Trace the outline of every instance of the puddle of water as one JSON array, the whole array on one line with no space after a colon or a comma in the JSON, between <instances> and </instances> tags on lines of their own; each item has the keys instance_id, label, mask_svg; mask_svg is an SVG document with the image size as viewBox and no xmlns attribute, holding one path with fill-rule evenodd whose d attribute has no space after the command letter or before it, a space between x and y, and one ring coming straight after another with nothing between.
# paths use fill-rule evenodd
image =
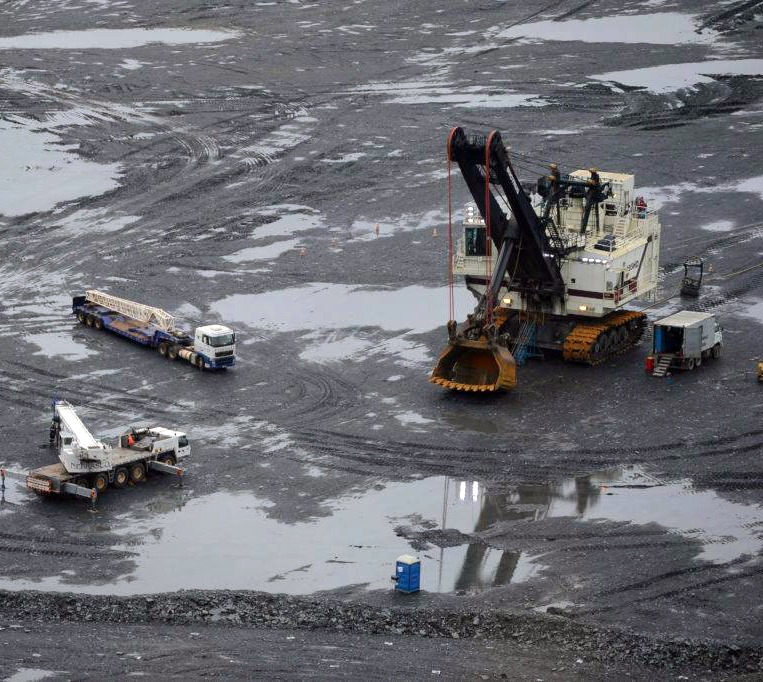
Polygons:
<instances>
[{"instance_id":1,"label":"puddle of water","mask_svg":"<svg viewBox=\"0 0 763 682\"><path fill-rule=\"evenodd\" d=\"M380 486L341 499L327 507L327 515L290 525L274 518L274 504L253 494L220 492L185 502L182 498L115 519L110 530L126 539L114 547L137 553L134 570L122 579L105 585L77 585L71 577L50 577L39 582L0 580L1 587L127 594L192 589L251 589L302 594L354 584L367 584L369 588L387 588L395 557L413 551L407 540L395 534L401 525L411 531L456 530L466 534L484 531L500 522L533 521L556 516L597 523L602 519L640 524L659 524L674 533L699 542L699 559L723 564L745 554L754 555L763 550L763 507L727 501L711 491L693 489L687 480L664 485L635 466L566 481L556 486L520 485L503 494L492 494L479 482L437 477ZM504 551L470 542L446 548L430 547L422 551L422 589L441 592L474 591L530 579L544 568L533 557L518 551Z\"/></svg>"},{"instance_id":2,"label":"puddle of water","mask_svg":"<svg viewBox=\"0 0 763 682\"><path fill-rule=\"evenodd\" d=\"M63 233L73 236L85 234L100 234L118 231L139 220L140 216L126 215L109 215L106 208L99 209L81 209L62 219L57 220L56 225Z\"/></svg>"},{"instance_id":3,"label":"puddle of water","mask_svg":"<svg viewBox=\"0 0 763 682\"><path fill-rule=\"evenodd\" d=\"M329 283L311 283L302 286L255 294L234 294L212 304L211 309L223 319L246 325L252 328L268 329L280 332L345 329L367 327L377 327L385 330L421 333L444 325L447 315L447 287L433 288L415 285L397 289ZM474 298L465 288L455 287L456 319L461 319L474 308Z\"/></svg>"},{"instance_id":4,"label":"puddle of water","mask_svg":"<svg viewBox=\"0 0 763 682\"><path fill-rule=\"evenodd\" d=\"M383 103L388 104L425 104L430 103L451 104L457 107L468 108L512 108L522 106L545 106L548 102L536 94L523 94L511 92L504 82L493 87L452 84L445 80L431 79L429 80L414 80L403 83L384 82L365 85L353 90L357 93L391 95ZM426 55L430 60L439 58L432 55Z\"/></svg>"},{"instance_id":5,"label":"puddle of water","mask_svg":"<svg viewBox=\"0 0 763 682\"><path fill-rule=\"evenodd\" d=\"M279 215L282 209L286 213L269 224L257 226L252 233L252 238L279 237L288 237L300 232L308 231L321 227L323 223L321 216L311 208L292 205L284 205L280 207L275 206L268 209L256 212L260 215L268 216Z\"/></svg>"},{"instance_id":6,"label":"puddle of water","mask_svg":"<svg viewBox=\"0 0 763 682\"><path fill-rule=\"evenodd\" d=\"M68 671L56 671L33 668L22 668L17 668L17 672L4 679L4 682L35 682L60 675L68 674Z\"/></svg>"},{"instance_id":7,"label":"puddle of water","mask_svg":"<svg viewBox=\"0 0 763 682\"><path fill-rule=\"evenodd\" d=\"M695 17L691 15L668 12L636 15L627 15L557 21L552 20L516 25L498 32L496 37L502 39L525 38L553 41L578 41L594 43L642 43L672 45L677 44L708 44L716 41L716 34L711 31L696 33Z\"/></svg>"},{"instance_id":8,"label":"puddle of water","mask_svg":"<svg viewBox=\"0 0 763 682\"><path fill-rule=\"evenodd\" d=\"M49 211L59 203L89 196L98 196L117 187L121 166L117 163L97 163L81 158L70 150L71 146L63 145L60 138L52 133L35 130L39 123L17 118L13 121L0 120L0 155L4 160L3 168L0 172L0 215L17 216L39 211Z\"/></svg>"},{"instance_id":9,"label":"puddle of water","mask_svg":"<svg viewBox=\"0 0 763 682\"><path fill-rule=\"evenodd\" d=\"M741 59L739 60L712 60L701 62L671 64L637 69L612 72L590 76L591 79L620 84L633 87L643 87L656 94L667 93L705 83L715 82L712 76L737 75L763 75L763 59Z\"/></svg>"},{"instance_id":10,"label":"puddle of water","mask_svg":"<svg viewBox=\"0 0 763 682\"><path fill-rule=\"evenodd\" d=\"M705 224L700 226L700 229L716 232L726 232L731 230L735 226L735 222L730 220L720 220Z\"/></svg>"},{"instance_id":11,"label":"puddle of water","mask_svg":"<svg viewBox=\"0 0 763 682\"><path fill-rule=\"evenodd\" d=\"M241 250L233 254L223 257L224 260L234 263L241 263L262 260L273 260L287 252L296 248L301 242L297 239L286 240L278 241L268 245L251 247Z\"/></svg>"},{"instance_id":12,"label":"puddle of water","mask_svg":"<svg viewBox=\"0 0 763 682\"><path fill-rule=\"evenodd\" d=\"M354 162L368 155L362 152L353 152L344 154L336 158L332 158L322 159L322 163L334 164L338 164Z\"/></svg>"},{"instance_id":13,"label":"puddle of water","mask_svg":"<svg viewBox=\"0 0 763 682\"><path fill-rule=\"evenodd\" d=\"M138 47L154 43L173 45L215 43L238 37L240 33L228 31L196 30L173 28L157 28L153 29L135 28L133 29L98 29L59 31L44 33L34 33L0 38L0 49L118 49Z\"/></svg>"},{"instance_id":14,"label":"puddle of water","mask_svg":"<svg viewBox=\"0 0 763 682\"><path fill-rule=\"evenodd\" d=\"M23 336L24 340L39 347L41 349L33 354L38 355L42 355L46 357L62 357L68 360L81 360L93 355L97 355L97 353L86 346L78 342L73 339L70 332L49 332L34 334Z\"/></svg>"},{"instance_id":15,"label":"puddle of water","mask_svg":"<svg viewBox=\"0 0 763 682\"><path fill-rule=\"evenodd\" d=\"M388 237L401 232L409 232L421 230L428 230L444 224L447 220L447 214L438 210L432 210L419 215L405 214L394 220L389 219L371 220L363 218L354 220L350 228L350 234L353 239L367 240Z\"/></svg>"}]
</instances>

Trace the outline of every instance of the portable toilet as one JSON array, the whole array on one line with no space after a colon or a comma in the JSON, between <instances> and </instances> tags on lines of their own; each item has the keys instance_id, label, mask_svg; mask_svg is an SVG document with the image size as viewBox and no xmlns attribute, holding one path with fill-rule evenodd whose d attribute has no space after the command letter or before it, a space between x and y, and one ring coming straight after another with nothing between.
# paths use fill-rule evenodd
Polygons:
<instances>
[{"instance_id":1,"label":"portable toilet","mask_svg":"<svg viewBox=\"0 0 763 682\"><path fill-rule=\"evenodd\" d=\"M420 583L421 563L419 558L411 555L402 555L397 558L396 563L396 573L393 577L396 590L405 593L414 593L420 591Z\"/></svg>"}]
</instances>

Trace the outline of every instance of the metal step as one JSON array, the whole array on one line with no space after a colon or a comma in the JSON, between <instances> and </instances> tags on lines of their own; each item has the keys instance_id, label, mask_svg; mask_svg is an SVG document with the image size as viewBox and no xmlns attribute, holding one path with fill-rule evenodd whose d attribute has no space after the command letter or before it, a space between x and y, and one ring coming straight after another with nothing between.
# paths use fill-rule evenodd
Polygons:
<instances>
[{"instance_id":1,"label":"metal step","mask_svg":"<svg viewBox=\"0 0 763 682\"><path fill-rule=\"evenodd\" d=\"M512 351L516 364L522 366L529 357L535 357L540 355L536 346L536 326L533 322L526 321L519 330Z\"/></svg>"},{"instance_id":2,"label":"metal step","mask_svg":"<svg viewBox=\"0 0 763 682\"><path fill-rule=\"evenodd\" d=\"M667 372L670 367L674 357L674 354L666 354L660 356L658 361L655 366L653 372L653 376L660 377L666 376Z\"/></svg>"}]
</instances>

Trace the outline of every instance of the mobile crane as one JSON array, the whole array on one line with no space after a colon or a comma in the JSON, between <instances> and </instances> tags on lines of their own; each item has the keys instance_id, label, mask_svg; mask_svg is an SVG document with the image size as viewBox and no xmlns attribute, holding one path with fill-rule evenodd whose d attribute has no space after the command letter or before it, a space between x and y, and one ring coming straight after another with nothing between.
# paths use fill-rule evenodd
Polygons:
<instances>
[{"instance_id":1,"label":"mobile crane","mask_svg":"<svg viewBox=\"0 0 763 682\"><path fill-rule=\"evenodd\" d=\"M441 354L429 380L448 389L482 392L510 389L516 386L516 366L527 354L529 348L561 352L563 360L596 365L635 345L643 333L646 314L623 309L625 304L651 294L656 287L659 261L660 224L656 213L647 211L643 200L635 202L633 175L580 170L564 176L555 165L537 184L538 201L534 204L519 182L499 132L469 139L461 127L451 129L447 143L447 159L457 164L477 207L465 220L465 239L459 242L451 264L452 272L465 275L466 285L479 300L474 310L460 326L453 318L448 323L449 344ZM508 216L498 200L508 207ZM493 247L497 253L493 266Z\"/></svg>"},{"instance_id":2,"label":"mobile crane","mask_svg":"<svg viewBox=\"0 0 763 682\"><path fill-rule=\"evenodd\" d=\"M80 419L72 405L64 400L55 399L53 403L53 416L50 428L50 444L57 449L59 463L43 466L30 471L17 471L0 467L0 485L4 485L5 478L20 480L30 491L45 495L70 495L94 500L110 487L122 488L130 484L138 484L144 481L149 471L154 471L182 476L184 470L177 466L178 461L190 456L190 446L185 433L158 426L131 428L122 434L114 445L105 443L94 436Z\"/></svg>"}]
</instances>

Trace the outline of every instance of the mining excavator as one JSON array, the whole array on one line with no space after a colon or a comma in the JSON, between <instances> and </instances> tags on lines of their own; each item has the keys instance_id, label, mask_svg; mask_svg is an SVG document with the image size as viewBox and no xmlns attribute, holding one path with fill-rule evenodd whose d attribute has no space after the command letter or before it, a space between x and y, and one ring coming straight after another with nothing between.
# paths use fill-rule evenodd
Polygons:
<instances>
[{"instance_id":1,"label":"mining excavator","mask_svg":"<svg viewBox=\"0 0 763 682\"><path fill-rule=\"evenodd\" d=\"M451 129L447 143L448 166L457 164L475 203L465 211L464 234L451 256L451 274L461 274L478 301L474 310L460 326L453 318L448 323L449 340L429 380L448 389L482 392L510 389L516 386L516 367L528 357L550 351L560 352L565 361L596 365L634 346L644 332L645 313L623 309L632 300L649 298L656 288L659 262L660 223L656 212L649 211L643 199L634 195L634 175L581 169L564 175L555 164L535 185L530 193L520 184L498 130L484 136L468 137L462 128Z\"/></svg>"}]
</instances>

